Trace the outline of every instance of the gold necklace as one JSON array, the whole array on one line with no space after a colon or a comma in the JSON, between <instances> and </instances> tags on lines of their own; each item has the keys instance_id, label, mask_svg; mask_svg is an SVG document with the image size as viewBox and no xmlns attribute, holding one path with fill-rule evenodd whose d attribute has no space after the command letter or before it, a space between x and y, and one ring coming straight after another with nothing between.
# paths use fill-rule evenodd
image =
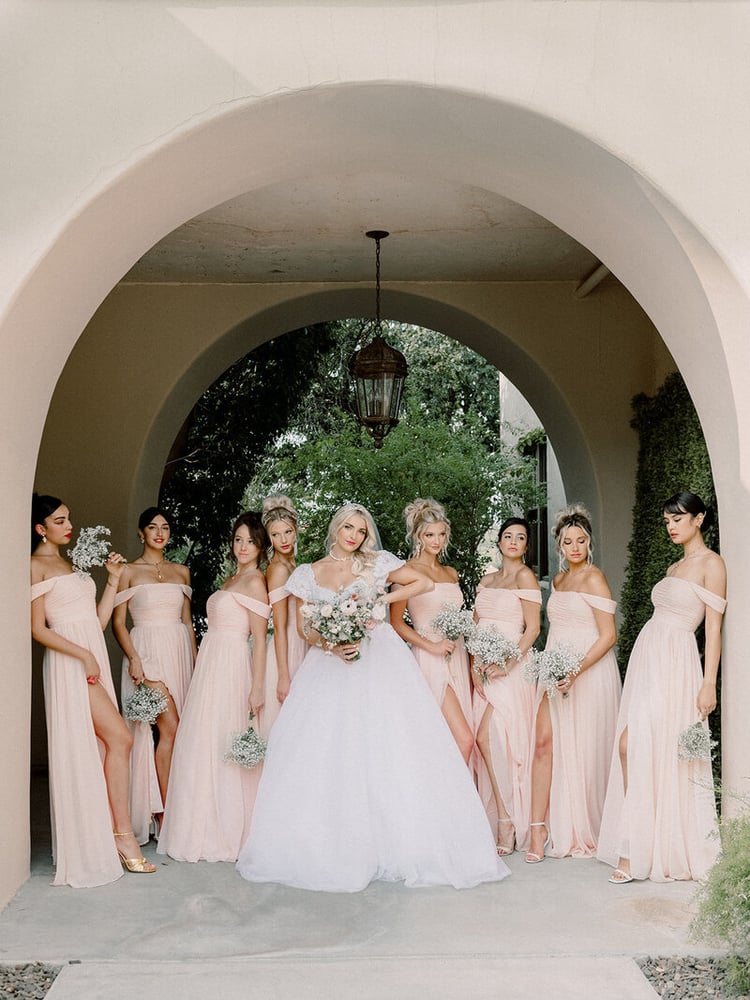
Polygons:
<instances>
[{"instance_id":1,"label":"gold necklace","mask_svg":"<svg viewBox=\"0 0 750 1000\"><path fill-rule=\"evenodd\" d=\"M142 556L141 558L144 564L152 568L156 569L157 575L157 579L159 582L163 582L163 578L159 567L167 561L163 558L157 563L152 563L148 561Z\"/></svg>"}]
</instances>

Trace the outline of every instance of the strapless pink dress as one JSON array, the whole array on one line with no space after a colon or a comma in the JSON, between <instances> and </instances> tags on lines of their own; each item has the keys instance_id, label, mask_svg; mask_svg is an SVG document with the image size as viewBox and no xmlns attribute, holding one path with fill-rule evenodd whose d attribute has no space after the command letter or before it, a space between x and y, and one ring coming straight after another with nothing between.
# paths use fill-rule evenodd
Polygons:
<instances>
[{"instance_id":1,"label":"strapless pink dress","mask_svg":"<svg viewBox=\"0 0 750 1000\"><path fill-rule=\"evenodd\" d=\"M268 591L269 603L273 609L274 605L283 600L288 600L288 617L286 629L287 643L287 660L292 681L307 651L307 644L297 632L297 598L289 593L284 586ZM268 642L266 665L265 702L260 719L260 732L266 740L282 706L277 699L278 667L274 638L270 635Z\"/></svg>"},{"instance_id":2,"label":"strapless pink dress","mask_svg":"<svg viewBox=\"0 0 750 1000\"><path fill-rule=\"evenodd\" d=\"M468 655L466 651L463 638L458 638L454 652L449 658L413 646L412 652L438 704L442 705L448 686L453 690L469 727L472 726L471 686ZM464 602L460 586L454 582L435 583L434 590L411 599L407 606L414 628L436 641L444 638L443 634L431 628L430 624L445 604L452 604L460 608Z\"/></svg>"},{"instance_id":3,"label":"strapless pink dress","mask_svg":"<svg viewBox=\"0 0 750 1000\"><path fill-rule=\"evenodd\" d=\"M519 847L524 850L528 843L530 815L530 767L533 754L532 739L536 700L535 688L523 679L523 661L508 674L489 682L483 689L486 701L474 692L475 730L479 726L489 703L492 709L489 727L490 749L494 773L507 811L513 822ZM519 641L525 628L522 600L541 605L542 599L540 591L533 589L513 589L489 588L478 585L474 612L480 626L492 626L512 640ZM497 820L497 811L487 770L481 754L477 753L480 794L493 827Z\"/></svg>"},{"instance_id":4,"label":"strapless pink dress","mask_svg":"<svg viewBox=\"0 0 750 1000\"><path fill-rule=\"evenodd\" d=\"M699 720L696 703L703 676L694 632L704 617L706 605L723 614L727 601L703 587L678 577L666 577L652 588L654 614L641 631L631 651L619 714L598 852L599 859L614 866L620 857L630 859L631 873L637 878L660 882L704 878L720 853L711 761L681 761L676 750L680 732ZM618 737L628 727L628 792L624 795Z\"/></svg>"},{"instance_id":5,"label":"strapless pink dress","mask_svg":"<svg viewBox=\"0 0 750 1000\"><path fill-rule=\"evenodd\" d=\"M48 747L53 859L56 865L54 885L66 884L75 887L93 887L113 882L123 874L112 833L112 824L103 769L103 748L95 734L90 708L89 687L82 663L79 659L45 648L43 672ZM116 707L116 700L104 637L96 611L96 588L91 576L74 573L41 581L31 587L31 600L44 596L46 621L49 627L62 636L93 653L101 669L100 682Z\"/></svg>"},{"instance_id":6,"label":"strapless pink dress","mask_svg":"<svg viewBox=\"0 0 750 1000\"><path fill-rule=\"evenodd\" d=\"M268 605L233 591L221 590L211 595L207 603L208 629L201 645L176 737L163 823L157 851L181 861L195 862L199 860L235 862L247 836L262 765L249 769L225 761L224 756L234 737L248 726L248 701L252 680L252 664L249 640L251 614L267 620L271 611Z\"/></svg>"},{"instance_id":7,"label":"strapless pink dress","mask_svg":"<svg viewBox=\"0 0 750 1000\"><path fill-rule=\"evenodd\" d=\"M553 857L593 857L597 849L621 690L621 681L614 653L610 651L576 679L567 698L557 695L549 699L553 736L553 763L549 815L550 846L546 852ZM592 594L553 590L547 606L550 627L546 648L566 645L583 655L599 637L593 608L615 615L616 602Z\"/></svg>"},{"instance_id":8,"label":"strapless pink dress","mask_svg":"<svg viewBox=\"0 0 750 1000\"><path fill-rule=\"evenodd\" d=\"M193 658L189 630L181 619L185 596L190 599L192 592L190 586L174 583L140 584L117 593L114 606L127 602L133 625L130 634L131 640L143 663L144 672L148 680L163 682L174 701L177 711L181 715L193 671ZM154 742L151 725L128 722L134 737L130 775L130 813L135 835L141 845L147 843L152 815L164 812L154 760ZM123 706L136 689L129 674L129 662L126 656L122 664L121 695Z\"/></svg>"}]
</instances>

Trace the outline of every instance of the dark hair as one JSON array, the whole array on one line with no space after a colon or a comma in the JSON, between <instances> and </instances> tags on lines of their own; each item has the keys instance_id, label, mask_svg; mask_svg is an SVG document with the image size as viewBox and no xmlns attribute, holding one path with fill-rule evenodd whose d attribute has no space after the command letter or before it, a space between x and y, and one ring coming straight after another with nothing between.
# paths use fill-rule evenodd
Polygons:
<instances>
[{"instance_id":1,"label":"dark hair","mask_svg":"<svg viewBox=\"0 0 750 1000\"><path fill-rule=\"evenodd\" d=\"M153 520L157 516L163 517L168 523L171 530L172 522L170 515L162 508L157 506L150 506L141 513L138 520L138 527L139 531L143 531Z\"/></svg>"},{"instance_id":2,"label":"dark hair","mask_svg":"<svg viewBox=\"0 0 750 1000\"><path fill-rule=\"evenodd\" d=\"M693 493L688 491L683 491L677 493L665 501L662 509L664 513L677 514L681 513L690 515L694 517L702 514L704 516L701 528L708 526L710 519L710 515L704 503L700 497Z\"/></svg>"},{"instance_id":3,"label":"dark hair","mask_svg":"<svg viewBox=\"0 0 750 1000\"><path fill-rule=\"evenodd\" d=\"M33 553L42 540L40 535L35 530L36 525L41 524L56 510L63 505L63 501L56 497L49 495L41 495L34 493L32 497L31 524L31 553Z\"/></svg>"},{"instance_id":4,"label":"dark hair","mask_svg":"<svg viewBox=\"0 0 750 1000\"><path fill-rule=\"evenodd\" d=\"M259 560L263 558L270 545L270 541L263 525L261 513L256 511L248 511L241 514L235 521L231 532L229 549L231 558L233 551L234 538L238 530L242 526L247 526L251 540L260 550Z\"/></svg>"},{"instance_id":5,"label":"dark hair","mask_svg":"<svg viewBox=\"0 0 750 1000\"><path fill-rule=\"evenodd\" d=\"M498 534L498 545L503 533L510 527L517 525L523 527L527 534L527 540L529 540L531 535L531 528L529 523L524 517L509 517L504 520L500 526Z\"/></svg>"}]
</instances>

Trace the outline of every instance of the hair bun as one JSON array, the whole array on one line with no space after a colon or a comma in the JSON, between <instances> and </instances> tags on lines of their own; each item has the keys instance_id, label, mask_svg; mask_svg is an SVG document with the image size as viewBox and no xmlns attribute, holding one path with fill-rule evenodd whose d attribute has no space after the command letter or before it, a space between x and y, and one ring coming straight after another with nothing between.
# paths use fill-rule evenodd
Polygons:
<instances>
[{"instance_id":1,"label":"hair bun","mask_svg":"<svg viewBox=\"0 0 750 1000\"><path fill-rule=\"evenodd\" d=\"M553 529L553 536L557 539L566 528L570 526L582 526L588 535L592 536L591 515L587 509L581 503L575 503L569 505L555 515L555 521Z\"/></svg>"}]
</instances>

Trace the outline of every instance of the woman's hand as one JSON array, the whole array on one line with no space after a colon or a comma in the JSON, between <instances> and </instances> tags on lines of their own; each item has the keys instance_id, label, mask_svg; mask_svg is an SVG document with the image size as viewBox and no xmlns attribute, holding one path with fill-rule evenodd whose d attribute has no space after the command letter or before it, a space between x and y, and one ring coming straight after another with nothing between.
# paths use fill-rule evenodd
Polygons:
<instances>
[{"instance_id":1,"label":"woman's hand","mask_svg":"<svg viewBox=\"0 0 750 1000\"><path fill-rule=\"evenodd\" d=\"M715 709L717 702L716 685L710 682L704 681L699 691L697 701L697 708L703 722Z\"/></svg>"},{"instance_id":2,"label":"woman's hand","mask_svg":"<svg viewBox=\"0 0 750 1000\"><path fill-rule=\"evenodd\" d=\"M136 653L131 657L129 657L129 674L131 678L136 686L140 685L145 679L145 674L140 656Z\"/></svg>"},{"instance_id":3,"label":"woman's hand","mask_svg":"<svg viewBox=\"0 0 750 1000\"><path fill-rule=\"evenodd\" d=\"M558 691L562 693L563 697L567 697L569 693L577 675L573 674L569 674L557 683L556 687Z\"/></svg>"},{"instance_id":4,"label":"woman's hand","mask_svg":"<svg viewBox=\"0 0 750 1000\"><path fill-rule=\"evenodd\" d=\"M101 673L100 667L93 653L87 650L85 655L82 660L88 684L95 684L99 681Z\"/></svg>"},{"instance_id":5,"label":"woman's hand","mask_svg":"<svg viewBox=\"0 0 750 1000\"><path fill-rule=\"evenodd\" d=\"M290 687L290 678L288 674L283 676L279 673L276 692L277 699L280 704L283 704L289 693Z\"/></svg>"},{"instance_id":6,"label":"woman's hand","mask_svg":"<svg viewBox=\"0 0 750 1000\"><path fill-rule=\"evenodd\" d=\"M253 713L254 716L257 717L264 705L264 689L259 685L253 684L248 699L248 711Z\"/></svg>"},{"instance_id":7,"label":"woman's hand","mask_svg":"<svg viewBox=\"0 0 750 1000\"><path fill-rule=\"evenodd\" d=\"M345 662L351 662L357 658L359 653L359 642L355 643L344 643L334 646L330 651Z\"/></svg>"},{"instance_id":8,"label":"woman's hand","mask_svg":"<svg viewBox=\"0 0 750 1000\"><path fill-rule=\"evenodd\" d=\"M120 554L116 552L110 552L105 564L108 575L108 580L116 586L124 569L127 564L127 560Z\"/></svg>"},{"instance_id":9,"label":"woman's hand","mask_svg":"<svg viewBox=\"0 0 750 1000\"><path fill-rule=\"evenodd\" d=\"M456 642L443 637L443 640L433 641L432 644L432 649L431 651L438 655L450 658L456 647Z\"/></svg>"},{"instance_id":10,"label":"woman's hand","mask_svg":"<svg viewBox=\"0 0 750 1000\"><path fill-rule=\"evenodd\" d=\"M481 698L486 701L486 695L484 691L484 683L482 675L482 667L477 663L472 665L470 673L473 686L474 689Z\"/></svg>"},{"instance_id":11,"label":"woman's hand","mask_svg":"<svg viewBox=\"0 0 750 1000\"><path fill-rule=\"evenodd\" d=\"M493 681L507 676L507 670L501 664L488 664L483 665L482 670L488 681Z\"/></svg>"}]
</instances>

